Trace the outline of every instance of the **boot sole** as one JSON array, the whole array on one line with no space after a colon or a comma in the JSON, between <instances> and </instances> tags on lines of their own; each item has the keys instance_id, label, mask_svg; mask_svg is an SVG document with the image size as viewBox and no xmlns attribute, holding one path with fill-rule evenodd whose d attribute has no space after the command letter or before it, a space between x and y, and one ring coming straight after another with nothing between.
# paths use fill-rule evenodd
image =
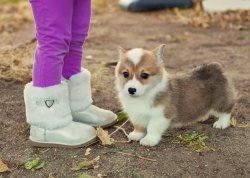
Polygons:
<instances>
[{"instance_id":1,"label":"boot sole","mask_svg":"<svg viewBox=\"0 0 250 178\"><path fill-rule=\"evenodd\" d=\"M108 124L101 126L93 126L96 127L100 127L104 129L112 126L118 123L117 119L116 121L115 119L114 121Z\"/></svg>"},{"instance_id":2,"label":"boot sole","mask_svg":"<svg viewBox=\"0 0 250 178\"><path fill-rule=\"evenodd\" d=\"M74 145L66 145L53 143L49 143L37 142L30 140L28 142L30 146L37 147L46 147L61 148L76 148L85 147L91 145L91 144L96 142L97 141L97 137L96 137L92 139L87 142L83 143L84 144Z\"/></svg>"}]
</instances>

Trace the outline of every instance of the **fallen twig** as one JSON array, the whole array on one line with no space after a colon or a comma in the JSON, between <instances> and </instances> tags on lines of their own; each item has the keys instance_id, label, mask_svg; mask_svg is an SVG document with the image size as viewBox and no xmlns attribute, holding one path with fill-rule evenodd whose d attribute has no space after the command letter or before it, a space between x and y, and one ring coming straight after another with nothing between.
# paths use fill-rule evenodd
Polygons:
<instances>
[{"instance_id":1,"label":"fallen twig","mask_svg":"<svg viewBox=\"0 0 250 178\"><path fill-rule=\"evenodd\" d=\"M120 127L121 129L128 121L127 119L123 124L117 127L116 125L116 127L117 129L110 134L108 135L110 136L117 132L119 129L120 131Z\"/></svg>"},{"instance_id":2,"label":"fallen twig","mask_svg":"<svg viewBox=\"0 0 250 178\"><path fill-rule=\"evenodd\" d=\"M131 141L131 140L125 130L126 129L116 126L114 127L120 130L125 134L128 139L127 141L116 141L116 140L113 142L120 143L130 143Z\"/></svg>"},{"instance_id":3,"label":"fallen twig","mask_svg":"<svg viewBox=\"0 0 250 178\"><path fill-rule=\"evenodd\" d=\"M128 138L128 135L125 130L126 129L116 126L114 127L117 128L119 130L121 130Z\"/></svg>"},{"instance_id":4,"label":"fallen twig","mask_svg":"<svg viewBox=\"0 0 250 178\"><path fill-rule=\"evenodd\" d=\"M111 138L111 134L112 135L118 131L118 130L122 130L127 137L128 139L127 141L118 141L114 140L114 142L119 143L127 143L131 142L131 141L128 137L128 135L125 130L126 129L121 128L128 122L128 120L126 121L122 124L119 126L115 126L116 130L114 131L110 134L109 135ZM84 147L88 147L101 141L99 139L95 141L90 143Z\"/></svg>"}]
</instances>

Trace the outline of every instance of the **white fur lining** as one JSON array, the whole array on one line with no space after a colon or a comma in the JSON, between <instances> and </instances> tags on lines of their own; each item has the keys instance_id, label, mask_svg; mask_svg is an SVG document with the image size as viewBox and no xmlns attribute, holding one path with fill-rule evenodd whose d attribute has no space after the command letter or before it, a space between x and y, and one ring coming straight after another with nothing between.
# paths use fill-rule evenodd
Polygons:
<instances>
[{"instance_id":1,"label":"white fur lining","mask_svg":"<svg viewBox=\"0 0 250 178\"><path fill-rule=\"evenodd\" d=\"M86 69L82 69L82 72L74 75L68 80L69 87L70 93L70 104L72 112L76 112L85 110L88 106L92 104L93 100L92 101L91 90L91 76L90 72Z\"/></svg>"},{"instance_id":2,"label":"white fur lining","mask_svg":"<svg viewBox=\"0 0 250 178\"><path fill-rule=\"evenodd\" d=\"M34 87L32 83L26 84L24 91L24 98L26 109L26 114L27 122L32 125L41 128L53 130L54 129L63 127L69 124L72 120L71 112L69 105L69 95L67 83L63 82L61 84L49 87L42 88L38 87Z\"/></svg>"},{"instance_id":3,"label":"white fur lining","mask_svg":"<svg viewBox=\"0 0 250 178\"><path fill-rule=\"evenodd\" d=\"M126 7L130 5L130 4L138 1L139 0L121 0L118 2L122 5Z\"/></svg>"}]
</instances>

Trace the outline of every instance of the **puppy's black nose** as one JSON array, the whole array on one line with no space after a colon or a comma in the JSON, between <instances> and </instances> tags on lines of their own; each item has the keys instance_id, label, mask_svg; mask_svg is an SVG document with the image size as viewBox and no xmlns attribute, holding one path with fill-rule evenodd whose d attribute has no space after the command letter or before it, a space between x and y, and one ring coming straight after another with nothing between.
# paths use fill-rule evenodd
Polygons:
<instances>
[{"instance_id":1,"label":"puppy's black nose","mask_svg":"<svg viewBox=\"0 0 250 178\"><path fill-rule=\"evenodd\" d=\"M129 94L134 95L136 91L136 88L128 88L128 90Z\"/></svg>"}]
</instances>

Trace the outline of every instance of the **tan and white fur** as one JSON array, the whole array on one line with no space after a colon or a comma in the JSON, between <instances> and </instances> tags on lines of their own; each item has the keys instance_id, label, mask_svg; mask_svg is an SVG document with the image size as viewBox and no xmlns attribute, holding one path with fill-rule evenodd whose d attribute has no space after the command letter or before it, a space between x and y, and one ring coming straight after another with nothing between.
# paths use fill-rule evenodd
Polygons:
<instances>
[{"instance_id":1,"label":"tan and white fur","mask_svg":"<svg viewBox=\"0 0 250 178\"><path fill-rule=\"evenodd\" d=\"M231 111L235 102L235 94L234 89L224 74L221 64L215 62L197 67L191 71L180 74L168 74L164 66L163 51L165 45L161 45L152 51L137 48L127 51L120 49L119 61L116 67L116 85L119 95L120 100L124 110L128 115L134 127L134 131L129 134L130 140L140 141L140 145L155 146L160 142L162 135L168 128L186 125L191 123L208 119L209 115L213 115L219 119L213 124L213 128L224 129L230 126Z\"/></svg>"}]
</instances>

